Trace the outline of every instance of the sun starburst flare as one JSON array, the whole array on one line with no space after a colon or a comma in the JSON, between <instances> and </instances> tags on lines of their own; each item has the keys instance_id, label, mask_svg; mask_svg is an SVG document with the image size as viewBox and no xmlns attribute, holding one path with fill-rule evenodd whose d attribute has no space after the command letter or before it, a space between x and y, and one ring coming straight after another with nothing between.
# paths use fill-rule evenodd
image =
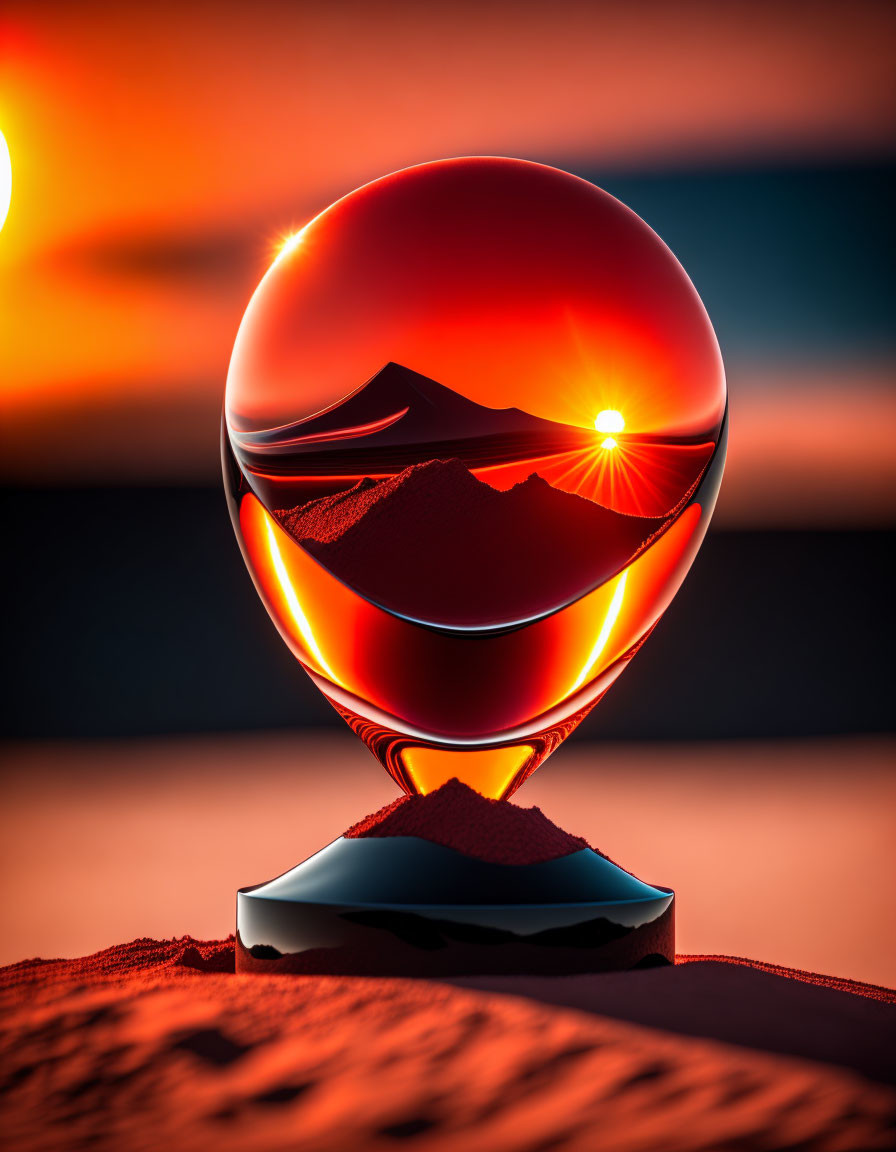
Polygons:
<instances>
[{"instance_id":1,"label":"sun starburst flare","mask_svg":"<svg viewBox=\"0 0 896 1152\"><path fill-rule=\"evenodd\" d=\"M625 421L622 415L618 410L612 409L605 409L598 413L595 419L595 427L598 432L605 433L620 433L624 431L625 427ZM609 445L605 442L603 447L612 446L616 443Z\"/></svg>"}]
</instances>

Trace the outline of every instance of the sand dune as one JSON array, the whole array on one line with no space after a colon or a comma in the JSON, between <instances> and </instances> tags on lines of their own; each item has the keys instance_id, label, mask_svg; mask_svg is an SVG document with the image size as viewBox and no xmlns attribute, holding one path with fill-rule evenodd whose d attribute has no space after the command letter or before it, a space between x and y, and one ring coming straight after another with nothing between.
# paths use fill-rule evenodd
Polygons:
<instances>
[{"instance_id":1,"label":"sand dune","mask_svg":"<svg viewBox=\"0 0 896 1152\"><path fill-rule=\"evenodd\" d=\"M500 1152L559 1149L573 1152L815 1149L836 1152L890 1148L896 1121L896 1092L847 1069L676 1034L515 996L419 981L327 978L237 977L222 971L232 964L232 942L202 943L186 938L169 942L138 941L80 961L28 962L0 971L2 1038L0 1062L5 1135L10 1147L33 1152L74 1148L230 1152L409 1148L423 1152ZM882 1022L896 1011L857 985L854 993L813 987L823 998L848 996ZM673 981L681 972L704 981L709 1000L715 999L705 963L665 971ZM797 986L785 977L743 969L762 979ZM774 1016L754 1007L772 1028Z\"/></svg>"}]
</instances>

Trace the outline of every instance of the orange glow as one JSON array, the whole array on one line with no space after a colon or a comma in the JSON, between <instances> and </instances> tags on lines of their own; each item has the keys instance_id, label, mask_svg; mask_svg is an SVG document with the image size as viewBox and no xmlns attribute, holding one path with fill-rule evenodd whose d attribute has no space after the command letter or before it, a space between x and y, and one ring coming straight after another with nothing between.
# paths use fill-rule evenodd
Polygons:
<instances>
[{"instance_id":1,"label":"orange glow","mask_svg":"<svg viewBox=\"0 0 896 1152\"><path fill-rule=\"evenodd\" d=\"M616 587L598 636L585 664L570 688L570 694L575 693L588 679L601 654L606 646L622 606L628 572L624 571L616 582Z\"/></svg>"},{"instance_id":2,"label":"orange glow","mask_svg":"<svg viewBox=\"0 0 896 1152\"><path fill-rule=\"evenodd\" d=\"M460 752L422 746L411 747L404 750L402 756L405 768L417 791L423 794L433 791L449 780L455 777L486 796L499 798L506 794L515 777L533 755L534 749L528 745L513 746Z\"/></svg>"},{"instance_id":3,"label":"orange glow","mask_svg":"<svg viewBox=\"0 0 896 1152\"><path fill-rule=\"evenodd\" d=\"M306 229L303 228L286 236L277 243L276 251L275 263L281 259L287 257L299 247L303 241Z\"/></svg>"},{"instance_id":4,"label":"orange glow","mask_svg":"<svg viewBox=\"0 0 896 1152\"><path fill-rule=\"evenodd\" d=\"M601 448L605 450L611 450L617 448L617 441L613 437L607 436L601 443Z\"/></svg>"},{"instance_id":5,"label":"orange glow","mask_svg":"<svg viewBox=\"0 0 896 1152\"><path fill-rule=\"evenodd\" d=\"M293 584L285 567L272 523L269 519L266 523L268 544L273 570L279 583L281 593L306 650L319 670L334 682L339 683L338 677L334 674L322 653L313 632L311 625L300 604Z\"/></svg>"},{"instance_id":6,"label":"orange glow","mask_svg":"<svg viewBox=\"0 0 896 1152\"><path fill-rule=\"evenodd\" d=\"M657 6L646 22L634 6L585 5L569 0L550 5L430 6L412 21L400 5L270 5L228 8L227 18L210 22L203 6L161 3L150 21L137 5L6 3L0 5L2 124L15 165L13 204L0 239L0 280L11 286L0 306L0 423L5 473L17 483L215 482L215 462L204 446L220 411L220 388L237 321L282 229L299 229L343 190L422 159L502 148L511 154L568 161L612 173L724 164L879 155L892 139L892 18L889 5L859 5L845 19L835 4L814 10L811 37L800 6L697 5L688 9L686 37L677 6ZM730 524L829 522L890 524L894 514L894 457L882 406L893 407L889 363L776 365L740 366L737 432L719 513ZM579 406L582 424L622 401L612 393L593 407ZM809 410L799 390L829 389ZM161 266L140 257L157 249L173 255ZM540 83L519 62L537 58ZM383 69L384 58L401 59L401 68ZM843 411L843 388L849 388L852 411Z\"/></svg>"}]
</instances>

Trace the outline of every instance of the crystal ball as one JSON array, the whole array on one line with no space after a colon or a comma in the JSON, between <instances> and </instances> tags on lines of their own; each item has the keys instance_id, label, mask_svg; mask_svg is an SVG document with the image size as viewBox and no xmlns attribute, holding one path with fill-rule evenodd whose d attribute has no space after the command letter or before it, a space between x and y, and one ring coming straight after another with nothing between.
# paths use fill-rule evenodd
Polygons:
<instances>
[{"instance_id":1,"label":"crystal ball","mask_svg":"<svg viewBox=\"0 0 896 1152\"><path fill-rule=\"evenodd\" d=\"M623 669L674 597L706 533L724 466L727 395L720 351L705 309L680 263L649 226L614 197L582 179L543 165L513 159L467 158L420 165L371 182L337 201L286 240L245 309L227 377L222 440L225 481L233 523L259 595L286 643L316 684L404 790L425 793L455 776L489 796L509 796L584 717Z\"/></svg>"}]
</instances>

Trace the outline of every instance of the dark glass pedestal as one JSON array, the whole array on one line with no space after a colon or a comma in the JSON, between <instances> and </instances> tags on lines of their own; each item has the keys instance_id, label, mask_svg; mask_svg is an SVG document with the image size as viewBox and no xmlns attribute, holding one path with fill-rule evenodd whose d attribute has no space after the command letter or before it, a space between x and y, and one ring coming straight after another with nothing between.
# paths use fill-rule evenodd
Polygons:
<instances>
[{"instance_id":1,"label":"dark glass pedestal","mask_svg":"<svg viewBox=\"0 0 896 1152\"><path fill-rule=\"evenodd\" d=\"M546 863L519 866L487 863L415 837L339 839L277 879L237 892L237 972L427 976L481 975L494 973L571 974L640 967L674 962L674 894L668 889L647 885L588 848Z\"/></svg>"}]
</instances>

